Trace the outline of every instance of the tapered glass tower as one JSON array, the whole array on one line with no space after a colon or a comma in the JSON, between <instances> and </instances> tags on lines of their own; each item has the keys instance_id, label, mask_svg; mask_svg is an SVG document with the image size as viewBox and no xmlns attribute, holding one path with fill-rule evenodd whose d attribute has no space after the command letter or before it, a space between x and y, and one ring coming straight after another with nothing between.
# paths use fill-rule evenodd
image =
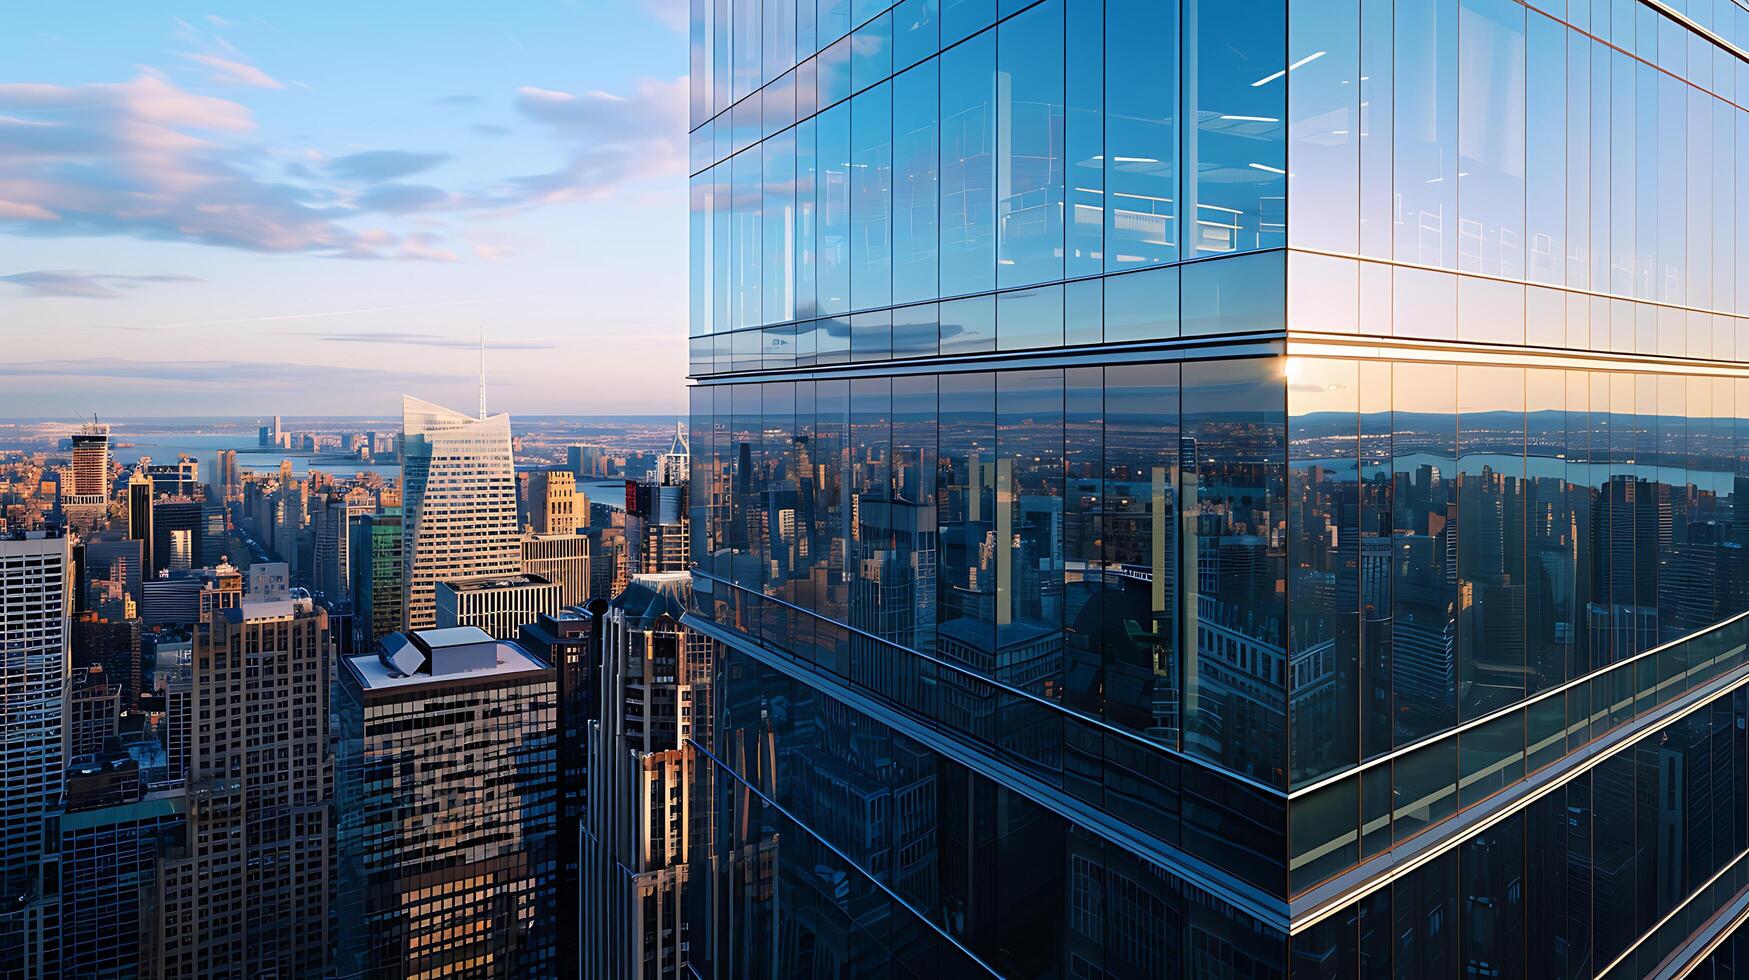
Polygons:
<instances>
[{"instance_id":1,"label":"tapered glass tower","mask_svg":"<svg viewBox=\"0 0 1749 980\"><path fill-rule=\"evenodd\" d=\"M513 575L520 570L520 540L509 416L504 414L474 418L405 395L402 462L404 497L403 557L406 629L428 629L436 623L435 587L438 582L490 575Z\"/></svg>"}]
</instances>

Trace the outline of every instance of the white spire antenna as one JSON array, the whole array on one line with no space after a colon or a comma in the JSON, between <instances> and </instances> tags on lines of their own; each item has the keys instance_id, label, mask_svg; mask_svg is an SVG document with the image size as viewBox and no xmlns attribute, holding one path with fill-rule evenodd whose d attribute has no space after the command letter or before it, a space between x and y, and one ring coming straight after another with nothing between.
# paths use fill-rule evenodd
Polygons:
<instances>
[{"instance_id":1,"label":"white spire antenna","mask_svg":"<svg viewBox=\"0 0 1749 980\"><path fill-rule=\"evenodd\" d=\"M480 334L480 367L479 390L479 418L483 420L487 417L486 396L486 355L485 332L482 324Z\"/></svg>"}]
</instances>

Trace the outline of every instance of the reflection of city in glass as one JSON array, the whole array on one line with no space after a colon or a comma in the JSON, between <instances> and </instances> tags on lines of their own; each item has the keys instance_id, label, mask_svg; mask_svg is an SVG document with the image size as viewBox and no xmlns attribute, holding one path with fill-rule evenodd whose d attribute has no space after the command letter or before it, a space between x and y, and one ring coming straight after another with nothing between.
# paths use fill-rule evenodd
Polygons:
<instances>
[{"instance_id":1,"label":"reflection of city in glass","mask_svg":"<svg viewBox=\"0 0 1749 980\"><path fill-rule=\"evenodd\" d=\"M1731 923L1715 914L1749 884L1748 524L1736 506L1749 481L1749 235L1749 117L1733 101L1749 84L1749 12L1731 4L1522 4L1512 1L917 0L725 3L695 9L692 142L693 606L687 622L721 642L713 731L698 792L713 799L708 883L693 925L694 965L711 977L907 971L920 976L1639 976L1698 957Z\"/></svg>"}]
</instances>

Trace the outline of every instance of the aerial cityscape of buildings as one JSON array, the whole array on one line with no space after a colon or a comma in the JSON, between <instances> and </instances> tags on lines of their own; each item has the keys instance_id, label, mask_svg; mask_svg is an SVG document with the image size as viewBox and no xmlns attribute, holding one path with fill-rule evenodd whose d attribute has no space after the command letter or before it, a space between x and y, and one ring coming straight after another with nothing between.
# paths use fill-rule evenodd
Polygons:
<instances>
[{"instance_id":1,"label":"aerial cityscape of buildings","mask_svg":"<svg viewBox=\"0 0 1749 980\"><path fill-rule=\"evenodd\" d=\"M0 978L1035 978L1725 978L1749 965L1749 452L1749 7L1732 0L719 0L690 5L690 406L686 420L520 420L461 411L403 394L399 419L331 419L21 422L0 437Z\"/></svg>"}]
</instances>

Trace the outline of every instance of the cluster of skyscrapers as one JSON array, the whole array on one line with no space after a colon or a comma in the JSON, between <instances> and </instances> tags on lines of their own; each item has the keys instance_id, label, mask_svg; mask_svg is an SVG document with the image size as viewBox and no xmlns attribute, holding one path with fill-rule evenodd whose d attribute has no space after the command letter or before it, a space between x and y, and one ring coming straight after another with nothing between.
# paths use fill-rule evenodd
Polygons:
<instances>
[{"instance_id":1,"label":"cluster of skyscrapers","mask_svg":"<svg viewBox=\"0 0 1749 980\"><path fill-rule=\"evenodd\" d=\"M679 434L643 482L592 483L615 491L596 509L568 469L516 471L508 416L471 417L407 398L399 484L366 474L340 479L284 461L276 471L238 472L235 452L221 451L207 480L194 459L122 470L111 460L108 427L93 423L75 434L53 515L38 528L0 534L0 622L5 628L5 752L0 977L575 976L596 957L635 962L641 953L598 948L587 956L561 936L561 920L583 928L583 871L635 862L641 848L624 836L586 835L584 805L591 770L611 768L616 801L638 796L644 754L690 752L670 716L709 669L699 637L684 639L692 667L676 680L670 662L672 648L687 593L686 439ZM629 905L638 885L605 874L589 878ZM662 633L656 649L625 639L643 627ZM667 705L668 723L645 719L641 704ZM629 671L603 661L628 656Z\"/></svg>"}]
</instances>

